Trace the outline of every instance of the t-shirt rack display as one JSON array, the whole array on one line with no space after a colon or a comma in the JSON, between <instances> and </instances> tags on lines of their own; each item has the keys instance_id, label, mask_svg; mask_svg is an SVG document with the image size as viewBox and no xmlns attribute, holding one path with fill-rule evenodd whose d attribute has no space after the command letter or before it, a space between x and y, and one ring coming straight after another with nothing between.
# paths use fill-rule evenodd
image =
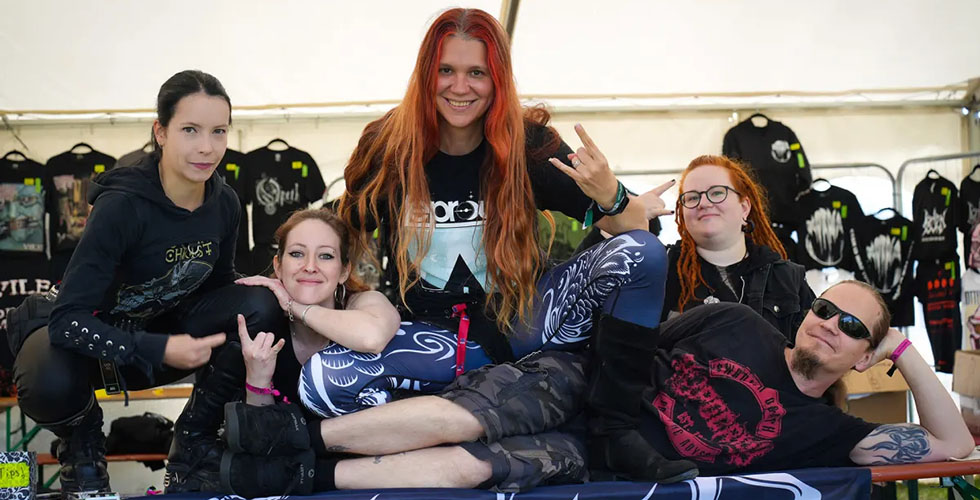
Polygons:
<instances>
[{"instance_id":1,"label":"t-shirt rack display","mask_svg":"<svg viewBox=\"0 0 980 500\"><path fill-rule=\"evenodd\" d=\"M799 140L796 135L790 128L759 113L755 114L728 130L724 137L722 149L723 154L731 158L740 159L750 167L755 178L765 188L769 201L769 212L776 232L788 252L796 246L790 237L799 218L794 203L797 196L811 186L811 176L810 165ZM760 127L752 123L752 118L763 118L767 123Z\"/></svg>"},{"instance_id":2,"label":"t-shirt rack display","mask_svg":"<svg viewBox=\"0 0 980 500\"><path fill-rule=\"evenodd\" d=\"M956 256L956 236L958 200L958 190L952 182L941 176L934 170L929 170L925 178L916 185L913 194L912 206L916 245L913 257L917 260L947 259Z\"/></svg>"},{"instance_id":3,"label":"t-shirt rack display","mask_svg":"<svg viewBox=\"0 0 980 500\"><path fill-rule=\"evenodd\" d=\"M960 314L961 276L958 260L954 253L954 258L949 260L938 259L934 260L918 261L916 268L916 295L922 303L927 332L931 345L937 371L952 373L954 355L960 344L962 336L962 319Z\"/></svg>"},{"instance_id":4,"label":"t-shirt rack display","mask_svg":"<svg viewBox=\"0 0 980 500\"><path fill-rule=\"evenodd\" d=\"M963 257L967 266L971 266L968 256L975 252L980 254L980 248L972 249L972 236L973 230L980 221L980 164L977 164L961 182L959 192L958 220L957 226L964 236L964 246ZM975 269L980 270L980 261L978 261Z\"/></svg>"},{"instance_id":5,"label":"t-shirt rack display","mask_svg":"<svg viewBox=\"0 0 980 500\"><path fill-rule=\"evenodd\" d=\"M251 226L254 244L251 264L253 273L265 273L271 264L275 249L273 242L275 230L296 210L307 208L310 204L322 199L326 189L320 170L311 156L304 151L291 147L284 140L276 138L269 142L266 146L249 152L245 158L246 167L240 174L239 179L246 203L252 203ZM285 149L270 149L276 143L283 145Z\"/></svg>"},{"instance_id":6,"label":"t-shirt rack display","mask_svg":"<svg viewBox=\"0 0 980 500\"><path fill-rule=\"evenodd\" d=\"M849 234L856 221L864 217L861 206L854 194L847 190L833 185L825 179L816 179L810 188L801 193L796 200L797 212L800 218L797 227L797 235L798 243L795 261L810 270L832 267L853 272L857 270ZM823 189L817 189L824 184L830 186Z\"/></svg>"}]
</instances>

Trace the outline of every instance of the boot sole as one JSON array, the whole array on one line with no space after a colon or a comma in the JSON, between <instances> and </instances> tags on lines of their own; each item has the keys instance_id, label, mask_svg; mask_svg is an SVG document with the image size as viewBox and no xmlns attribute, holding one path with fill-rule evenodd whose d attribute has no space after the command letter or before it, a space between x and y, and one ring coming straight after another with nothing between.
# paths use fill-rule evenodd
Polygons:
<instances>
[{"instance_id":1,"label":"boot sole","mask_svg":"<svg viewBox=\"0 0 980 500\"><path fill-rule=\"evenodd\" d=\"M242 453L246 451L241 444L240 435L240 423L238 415L235 409L236 402L230 402L225 404L225 436L228 448L233 452ZM224 462L224 455L222 461L222 466Z\"/></svg>"},{"instance_id":2,"label":"boot sole","mask_svg":"<svg viewBox=\"0 0 980 500\"><path fill-rule=\"evenodd\" d=\"M226 451L222 456L219 470L220 482L223 492L237 494L233 489L231 485L231 468L233 456L234 454L230 451Z\"/></svg>"}]
</instances>

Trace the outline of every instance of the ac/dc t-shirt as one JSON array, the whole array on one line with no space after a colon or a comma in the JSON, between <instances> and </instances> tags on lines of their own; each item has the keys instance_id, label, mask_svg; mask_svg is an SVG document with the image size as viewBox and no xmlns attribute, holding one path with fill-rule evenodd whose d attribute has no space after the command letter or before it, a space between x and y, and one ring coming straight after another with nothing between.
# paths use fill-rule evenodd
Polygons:
<instances>
[{"instance_id":1,"label":"ac/dc t-shirt","mask_svg":"<svg viewBox=\"0 0 980 500\"><path fill-rule=\"evenodd\" d=\"M796 228L799 242L795 260L809 269L817 269L832 267L853 271L856 267L853 258L853 251L850 244L849 231L854 221L865 216L855 195L848 190L833 185L829 189L822 191L811 189L801 194L797 201L797 206L800 216L800 222Z\"/></svg>"},{"instance_id":2,"label":"ac/dc t-shirt","mask_svg":"<svg viewBox=\"0 0 980 500\"><path fill-rule=\"evenodd\" d=\"M937 371L952 373L954 354L960 347L962 332L962 328L959 303L961 291L961 283L958 259L940 260L919 261L916 270L916 294L922 304L927 331L930 341Z\"/></svg>"},{"instance_id":3,"label":"ac/dc t-shirt","mask_svg":"<svg viewBox=\"0 0 980 500\"><path fill-rule=\"evenodd\" d=\"M652 388L644 392L643 399L649 410L641 424L641 434L668 459L685 459L695 462L704 476L712 476L734 472L745 473L792 468L843 466L853 465L849 457L851 449L878 426L844 413L838 408L802 393L794 382L784 356L788 341L779 331L747 306L733 303L719 303L697 307L662 324L660 348L652 364Z\"/></svg>"},{"instance_id":4,"label":"ac/dc t-shirt","mask_svg":"<svg viewBox=\"0 0 980 500\"><path fill-rule=\"evenodd\" d=\"M313 202L321 199L326 188L318 166L308 153L292 147L278 152L265 147L249 152L246 156L247 169L243 171L244 181L242 188L247 195L246 202L252 204L252 235L256 250L255 255L266 255L273 244L275 230L295 211L306 208ZM265 268L270 262L253 261L252 265L259 269Z\"/></svg>"},{"instance_id":5,"label":"ac/dc t-shirt","mask_svg":"<svg viewBox=\"0 0 980 500\"><path fill-rule=\"evenodd\" d=\"M13 252L41 253L45 251L45 222L47 187L47 173L43 165L30 159L22 160L0 159L0 253Z\"/></svg>"},{"instance_id":6,"label":"ac/dc t-shirt","mask_svg":"<svg viewBox=\"0 0 980 500\"><path fill-rule=\"evenodd\" d=\"M797 195L809 187L811 183L810 166L799 140L791 129L778 121L768 120L765 127L756 127L748 118L729 130L725 135L722 150L724 155L743 160L753 171L755 179L764 186L769 202L769 213L772 220L779 223L796 224L797 214L794 204Z\"/></svg>"},{"instance_id":7,"label":"ac/dc t-shirt","mask_svg":"<svg viewBox=\"0 0 980 500\"><path fill-rule=\"evenodd\" d=\"M856 275L858 279L874 287L883 297L892 315L892 326L908 326L914 324L911 256L914 245L912 237L912 222L896 213L891 219L880 220L873 215L866 216L857 221L850 234L857 270Z\"/></svg>"},{"instance_id":8,"label":"ac/dc t-shirt","mask_svg":"<svg viewBox=\"0 0 980 500\"><path fill-rule=\"evenodd\" d=\"M913 258L917 260L943 259L954 258L956 254L956 230L958 198L958 190L952 182L940 176L935 177L927 176L914 189L912 205L916 244Z\"/></svg>"},{"instance_id":9,"label":"ac/dc t-shirt","mask_svg":"<svg viewBox=\"0 0 980 500\"><path fill-rule=\"evenodd\" d=\"M232 149L227 149L216 171L233 190L238 197L240 203L241 213L236 250L235 267L236 271L245 274L250 275L254 273L251 264L251 255L249 241L249 220L246 208L246 193L244 189L244 171L247 170L245 154Z\"/></svg>"},{"instance_id":10,"label":"ac/dc t-shirt","mask_svg":"<svg viewBox=\"0 0 980 500\"><path fill-rule=\"evenodd\" d=\"M980 221L980 182L974 180L970 175L964 178L960 184L959 195L959 204L957 216L957 226L964 235L964 262L970 253L970 240L972 228Z\"/></svg>"}]
</instances>

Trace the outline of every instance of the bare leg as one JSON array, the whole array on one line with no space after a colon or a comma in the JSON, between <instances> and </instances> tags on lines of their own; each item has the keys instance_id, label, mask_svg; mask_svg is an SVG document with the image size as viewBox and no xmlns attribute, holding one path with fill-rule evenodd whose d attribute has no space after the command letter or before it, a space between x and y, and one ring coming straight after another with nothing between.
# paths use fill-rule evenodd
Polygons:
<instances>
[{"instance_id":1,"label":"bare leg","mask_svg":"<svg viewBox=\"0 0 980 500\"><path fill-rule=\"evenodd\" d=\"M454 403L436 396L423 396L397 401L358 412L321 421L320 434L328 450L365 455L384 455L435 446L442 444L475 441L485 434L477 419L468 411Z\"/></svg>"},{"instance_id":2,"label":"bare leg","mask_svg":"<svg viewBox=\"0 0 980 500\"><path fill-rule=\"evenodd\" d=\"M343 460L338 462L335 472L335 483L338 489L392 488L401 487L427 487L474 488L491 478L492 468L490 464L477 459L459 446L423 449L390 455Z\"/></svg>"}]
</instances>

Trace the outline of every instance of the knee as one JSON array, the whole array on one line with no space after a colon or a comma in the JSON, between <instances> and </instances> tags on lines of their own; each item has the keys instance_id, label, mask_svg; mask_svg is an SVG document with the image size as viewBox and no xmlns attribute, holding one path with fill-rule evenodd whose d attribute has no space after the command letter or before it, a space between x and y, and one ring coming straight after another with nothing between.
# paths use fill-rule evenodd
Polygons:
<instances>
[{"instance_id":1,"label":"knee","mask_svg":"<svg viewBox=\"0 0 980 500\"><path fill-rule=\"evenodd\" d=\"M83 411L87 406L91 397L91 390L85 358L75 354L50 345L48 341L46 327L31 334L16 358L14 364L14 380L18 393L18 403L24 413L39 423L53 423L65 420Z\"/></svg>"},{"instance_id":2,"label":"knee","mask_svg":"<svg viewBox=\"0 0 980 500\"><path fill-rule=\"evenodd\" d=\"M323 418L330 418L360 410L357 398L359 391L366 383L366 374L354 367L356 360L350 356L351 352L338 352L334 349L328 348L313 355L303 366L300 375L298 391L302 404L308 409Z\"/></svg>"},{"instance_id":3,"label":"knee","mask_svg":"<svg viewBox=\"0 0 980 500\"><path fill-rule=\"evenodd\" d=\"M273 292L265 287L255 286L233 285L239 288L241 299L240 307L238 312L244 316L249 326L250 331L275 331L282 319L284 312Z\"/></svg>"},{"instance_id":4,"label":"knee","mask_svg":"<svg viewBox=\"0 0 980 500\"><path fill-rule=\"evenodd\" d=\"M476 488L488 482L493 477L493 469L491 463L479 459L461 447L455 446L448 449L449 467L446 469L448 473L444 483L441 487L462 488Z\"/></svg>"},{"instance_id":5,"label":"knee","mask_svg":"<svg viewBox=\"0 0 980 500\"><path fill-rule=\"evenodd\" d=\"M610 239L609 248L614 251L622 252L628 257L630 264L630 275L649 280L664 280L667 272L667 256L665 247L655 235L645 230L633 230L620 234Z\"/></svg>"}]
</instances>

